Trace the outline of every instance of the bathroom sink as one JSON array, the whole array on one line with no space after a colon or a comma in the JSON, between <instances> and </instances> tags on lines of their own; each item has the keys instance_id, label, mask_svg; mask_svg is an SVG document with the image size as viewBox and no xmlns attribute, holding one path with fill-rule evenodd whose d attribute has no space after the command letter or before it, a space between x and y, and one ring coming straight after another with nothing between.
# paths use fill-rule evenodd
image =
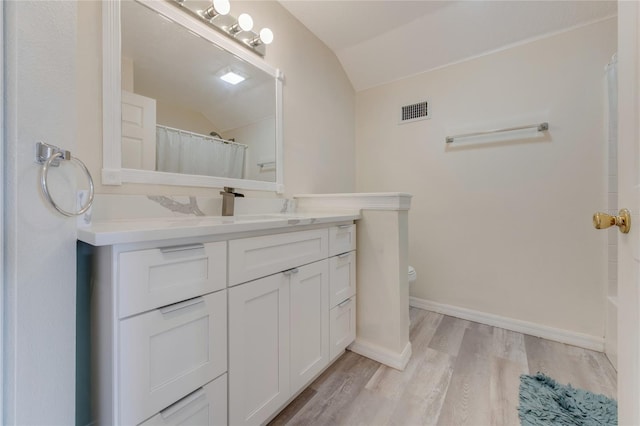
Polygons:
<instances>
[{"instance_id":1,"label":"bathroom sink","mask_svg":"<svg viewBox=\"0 0 640 426\"><path fill-rule=\"evenodd\" d=\"M286 218L280 214L257 214L255 215L238 215L234 216L222 217L224 219L230 219L237 222L246 221L251 221L274 220L282 220Z\"/></svg>"},{"instance_id":2,"label":"bathroom sink","mask_svg":"<svg viewBox=\"0 0 640 426\"><path fill-rule=\"evenodd\" d=\"M309 213L301 212L293 214L270 213L229 216L176 216L157 218L117 219L105 221L95 221L89 227L78 227L78 239L96 246L189 237L230 233L246 232L287 227L296 227L320 223L335 222L358 219L358 215L351 213L338 214L334 213Z\"/></svg>"},{"instance_id":3,"label":"bathroom sink","mask_svg":"<svg viewBox=\"0 0 640 426\"><path fill-rule=\"evenodd\" d=\"M254 215L220 216L196 216L180 217L160 218L145 221L148 226L161 228L168 227L177 227L208 226L212 226L253 222L278 221L292 219L292 217L278 214L257 214Z\"/></svg>"},{"instance_id":4,"label":"bathroom sink","mask_svg":"<svg viewBox=\"0 0 640 426\"><path fill-rule=\"evenodd\" d=\"M186 227L209 226L214 226L255 222L266 222L290 220L295 220L299 218L291 216L279 214L257 214L253 215L221 216L193 216L169 217L134 220L125 220L120 222L127 225L132 228L139 228L143 222L145 228L161 229L166 228Z\"/></svg>"}]
</instances>

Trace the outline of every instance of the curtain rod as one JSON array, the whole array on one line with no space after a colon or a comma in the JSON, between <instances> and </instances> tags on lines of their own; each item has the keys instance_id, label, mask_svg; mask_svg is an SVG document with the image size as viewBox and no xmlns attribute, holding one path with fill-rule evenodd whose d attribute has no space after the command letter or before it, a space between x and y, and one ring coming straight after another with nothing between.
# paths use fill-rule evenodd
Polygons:
<instances>
[{"instance_id":1,"label":"curtain rod","mask_svg":"<svg viewBox=\"0 0 640 426\"><path fill-rule=\"evenodd\" d=\"M227 144L237 145L246 149L248 148L248 145L239 143L218 138L211 136L201 134L185 130L162 125L156 125L156 127L162 128L175 131L182 133L189 134L195 136L202 137L206 139Z\"/></svg>"}]
</instances>

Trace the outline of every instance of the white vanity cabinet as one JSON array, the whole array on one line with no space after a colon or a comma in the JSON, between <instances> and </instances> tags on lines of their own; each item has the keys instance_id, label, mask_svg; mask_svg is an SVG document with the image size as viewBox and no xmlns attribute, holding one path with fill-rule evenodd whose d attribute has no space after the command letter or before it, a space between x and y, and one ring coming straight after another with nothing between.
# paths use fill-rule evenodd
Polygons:
<instances>
[{"instance_id":1,"label":"white vanity cabinet","mask_svg":"<svg viewBox=\"0 0 640 426\"><path fill-rule=\"evenodd\" d=\"M120 385L119 399L120 411L123 424L135 424L164 409L225 372L227 368L226 334L227 330L226 305L226 291L220 291L191 299L154 310L120 321L120 348L119 352L120 368L118 380Z\"/></svg>"},{"instance_id":2,"label":"white vanity cabinet","mask_svg":"<svg viewBox=\"0 0 640 426\"><path fill-rule=\"evenodd\" d=\"M329 278L328 261L324 259L313 263L237 286L229 289L229 371L230 425L262 424L329 364L329 321L328 298Z\"/></svg>"},{"instance_id":3,"label":"white vanity cabinet","mask_svg":"<svg viewBox=\"0 0 640 426\"><path fill-rule=\"evenodd\" d=\"M328 322L329 274L327 261L329 236L327 228L247 238L229 241L229 285L234 286L229 289L229 405L230 425L262 424L288 401L293 393L300 389L327 365L329 358ZM243 279L255 278L261 274L269 276L237 285Z\"/></svg>"},{"instance_id":4,"label":"white vanity cabinet","mask_svg":"<svg viewBox=\"0 0 640 426\"><path fill-rule=\"evenodd\" d=\"M297 268L290 272L290 374L291 392L295 393L300 390L318 374L322 371L329 361L329 270L327 259Z\"/></svg>"},{"instance_id":5,"label":"white vanity cabinet","mask_svg":"<svg viewBox=\"0 0 640 426\"><path fill-rule=\"evenodd\" d=\"M134 244L99 247L94 268L94 287L92 298L93 405L95 410L94 418L99 425L136 425L154 419L151 424L182 424L182 419L208 418L220 424L227 424L226 403L227 333L226 242L183 241L169 244Z\"/></svg>"},{"instance_id":6,"label":"white vanity cabinet","mask_svg":"<svg viewBox=\"0 0 640 426\"><path fill-rule=\"evenodd\" d=\"M240 285L229 289L229 425L261 424L290 398L289 370L289 330L290 322L289 309L290 285L288 277L281 273Z\"/></svg>"},{"instance_id":7,"label":"white vanity cabinet","mask_svg":"<svg viewBox=\"0 0 640 426\"><path fill-rule=\"evenodd\" d=\"M229 416L231 425L256 425L266 422L328 366L355 338L355 303L355 262L355 225L349 224L320 229L273 236L249 238L229 242L230 286L229 295ZM254 277L246 272L259 269L273 275L236 285L235 277L243 276ZM328 257L331 252L339 253L333 257ZM329 332L335 328L334 337ZM345 307L345 299L350 305ZM332 305L331 301L340 299Z\"/></svg>"},{"instance_id":8,"label":"white vanity cabinet","mask_svg":"<svg viewBox=\"0 0 640 426\"><path fill-rule=\"evenodd\" d=\"M355 224L345 224L330 228L330 311L330 359L334 360L344 351L347 346L355 340L356 328L356 230Z\"/></svg>"},{"instance_id":9,"label":"white vanity cabinet","mask_svg":"<svg viewBox=\"0 0 640 426\"><path fill-rule=\"evenodd\" d=\"M356 251L355 250L333 256L329 259L330 265L330 359L333 360L339 356L349 344L355 340L356 332Z\"/></svg>"},{"instance_id":10,"label":"white vanity cabinet","mask_svg":"<svg viewBox=\"0 0 640 426\"><path fill-rule=\"evenodd\" d=\"M152 240L98 246L94 253L92 307L93 408L96 425L254 425L266 423L325 369L355 338L355 225L343 218L336 226L331 223L275 229Z\"/></svg>"},{"instance_id":11,"label":"white vanity cabinet","mask_svg":"<svg viewBox=\"0 0 640 426\"><path fill-rule=\"evenodd\" d=\"M197 426L208 425L227 425L227 375L225 374L163 410L155 416L141 424L141 426L158 426L191 425Z\"/></svg>"},{"instance_id":12,"label":"white vanity cabinet","mask_svg":"<svg viewBox=\"0 0 640 426\"><path fill-rule=\"evenodd\" d=\"M329 228L329 241L330 247L329 252L329 256L337 255L346 252L356 250L356 225L352 223L350 224L343 224L335 226Z\"/></svg>"},{"instance_id":13,"label":"white vanity cabinet","mask_svg":"<svg viewBox=\"0 0 640 426\"><path fill-rule=\"evenodd\" d=\"M329 237L326 228L238 239L229 241L229 286L235 285L316 261L328 257Z\"/></svg>"}]
</instances>

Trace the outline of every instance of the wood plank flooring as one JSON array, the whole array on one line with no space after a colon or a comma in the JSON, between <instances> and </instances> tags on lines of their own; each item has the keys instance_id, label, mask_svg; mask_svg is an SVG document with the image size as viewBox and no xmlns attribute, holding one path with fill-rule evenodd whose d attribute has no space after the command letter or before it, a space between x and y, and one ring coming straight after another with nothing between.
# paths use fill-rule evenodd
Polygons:
<instances>
[{"instance_id":1,"label":"wood plank flooring","mask_svg":"<svg viewBox=\"0 0 640 426\"><path fill-rule=\"evenodd\" d=\"M404 372L398 371L348 351L305 390L269 424L274 425L392 425L519 425L517 411L520 374L544 373L561 382L616 398L616 373L604 354L414 308L410 308L411 322L410 337L413 355Z\"/></svg>"}]
</instances>

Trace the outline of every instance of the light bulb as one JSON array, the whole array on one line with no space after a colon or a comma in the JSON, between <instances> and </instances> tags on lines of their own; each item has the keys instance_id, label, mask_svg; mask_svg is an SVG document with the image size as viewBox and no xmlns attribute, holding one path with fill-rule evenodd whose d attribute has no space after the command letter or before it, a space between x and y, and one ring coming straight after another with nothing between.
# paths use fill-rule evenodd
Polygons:
<instances>
[{"instance_id":1,"label":"light bulb","mask_svg":"<svg viewBox=\"0 0 640 426\"><path fill-rule=\"evenodd\" d=\"M199 10L197 14L201 16L205 19L209 21L219 15L226 15L231 7L229 4L229 0L212 0L211 5L205 10Z\"/></svg>"},{"instance_id":2,"label":"light bulb","mask_svg":"<svg viewBox=\"0 0 640 426\"><path fill-rule=\"evenodd\" d=\"M218 14L223 15L227 15L230 11L230 5L229 0L213 0L212 3L214 8Z\"/></svg>"},{"instance_id":3,"label":"light bulb","mask_svg":"<svg viewBox=\"0 0 640 426\"><path fill-rule=\"evenodd\" d=\"M253 20L249 14L243 13L238 18L238 24L240 28L244 31L250 31L253 27Z\"/></svg>"},{"instance_id":4,"label":"light bulb","mask_svg":"<svg viewBox=\"0 0 640 426\"><path fill-rule=\"evenodd\" d=\"M210 20L214 18L219 15L225 15L229 13L230 9L230 5L228 0L212 0L212 5L205 10L199 10L198 13L201 17L207 20Z\"/></svg>"},{"instance_id":5,"label":"light bulb","mask_svg":"<svg viewBox=\"0 0 640 426\"><path fill-rule=\"evenodd\" d=\"M264 29L260 30L259 36L261 41L266 45L271 44L274 38L273 33L269 28L262 28Z\"/></svg>"}]
</instances>

